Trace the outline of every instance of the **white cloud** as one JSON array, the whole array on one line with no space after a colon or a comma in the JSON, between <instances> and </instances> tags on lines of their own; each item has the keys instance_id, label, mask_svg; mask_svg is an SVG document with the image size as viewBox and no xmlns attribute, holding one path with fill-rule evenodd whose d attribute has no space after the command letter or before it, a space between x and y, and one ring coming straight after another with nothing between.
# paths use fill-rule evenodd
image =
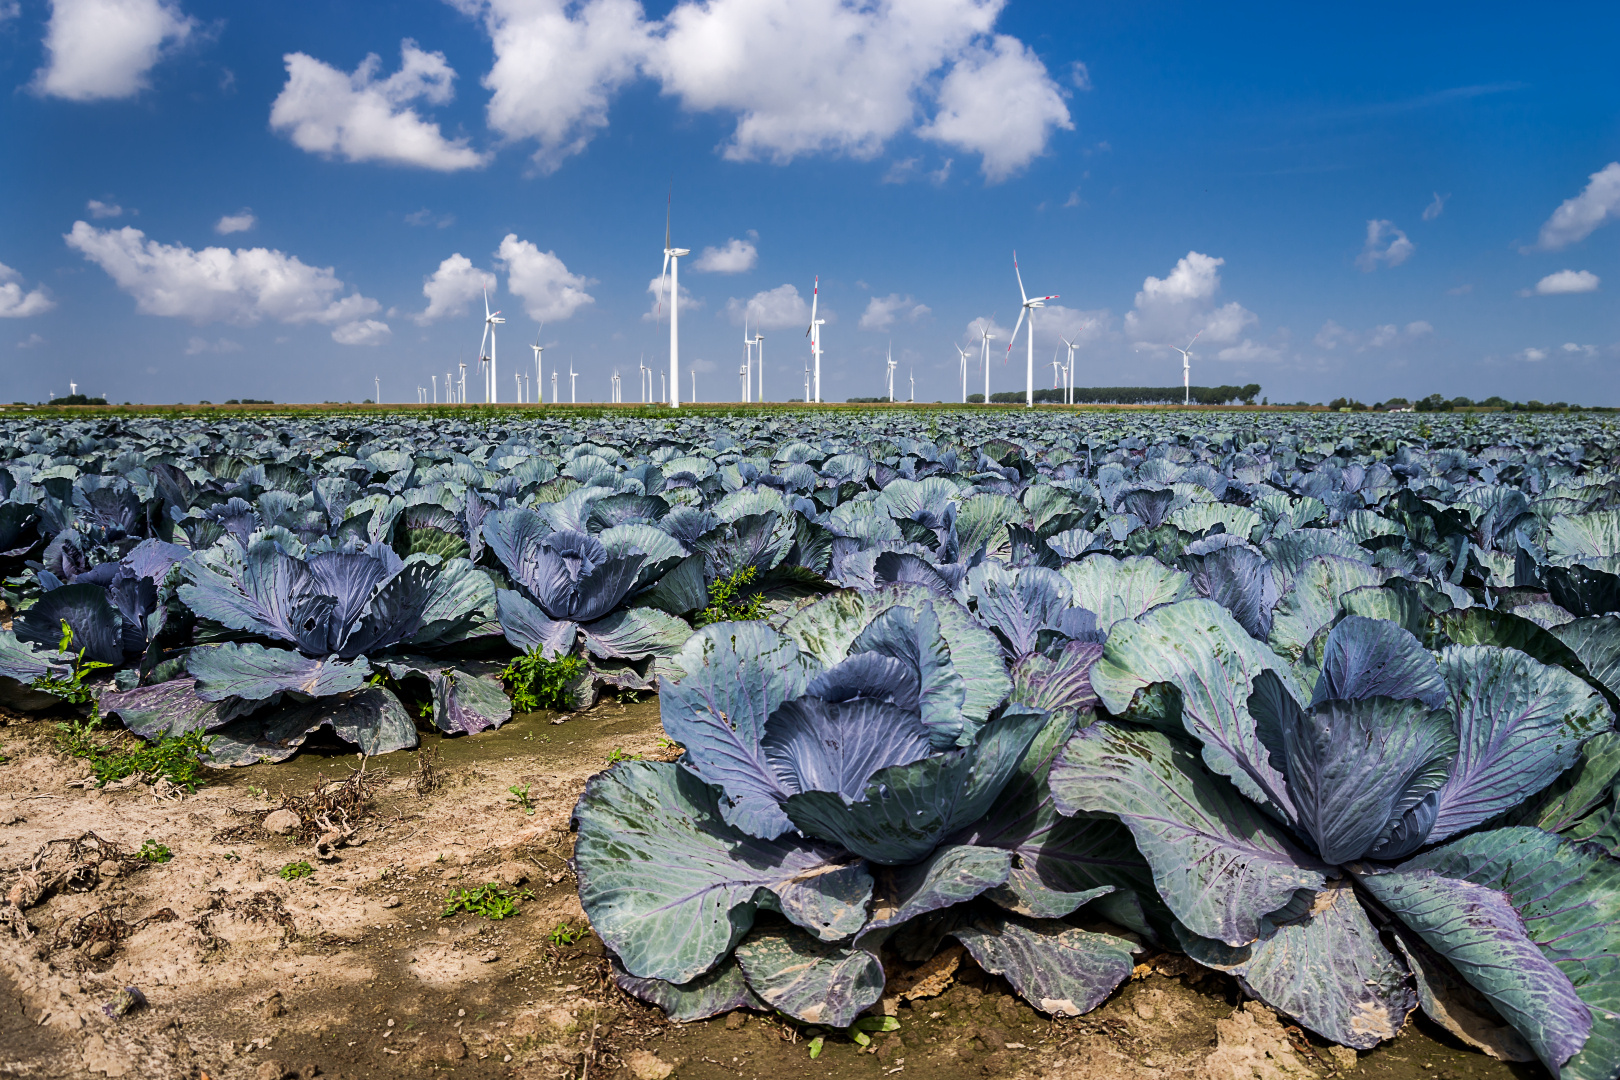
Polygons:
<instances>
[{"instance_id":1,"label":"white cloud","mask_svg":"<svg viewBox=\"0 0 1620 1080\"><path fill-rule=\"evenodd\" d=\"M20 15L20 0L3 0L0 4L0 25Z\"/></svg>"},{"instance_id":2,"label":"white cloud","mask_svg":"<svg viewBox=\"0 0 1620 1080\"><path fill-rule=\"evenodd\" d=\"M384 344L391 336L391 330L386 323L372 319L366 319L345 323L335 328L331 335L332 339L340 344L354 346L378 346Z\"/></svg>"},{"instance_id":3,"label":"white cloud","mask_svg":"<svg viewBox=\"0 0 1620 1080\"><path fill-rule=\"evenodd\" d=\"M92 199L87 202L87 208L93 219L117 218L124 213L124 209L121 205L103 202L99 200Z\"/></svg>"},{"instance_id":4,"label":"white cloud","mask_svg":"<svg viewBox=\"0 0 1620 1080\"><path fill-rule=\"evenodd\" d=\"M1529 347L1517 354L1518 358L1528 362L1538 362L1546 360L1549 354L1545 349L1534 347Z\"/></svg>"},{"instance_id":5,"label":"white cloud","mask_svg":"<svg viewBox=\"0 0 1620 1080\"><path fill-rule=\"evenodd\" d=\"M436 216L425 207L405 215L403 219L407 224L414 226L423 226L432 225L441 229L449 227L455 223L456 219L454 214Z\"/></svg>"},{"instance_id":6,"label":"white cloud","mask_svg":"<svg viewBox=\"0 0 1620 1080\"><path fill-rule=\"evenodd\" d=\"M1404 328L1393 324L1382 324L1360 332L1349 330L1329 318L1312 340L1317 347L1329 351L1335 350L1341 345L1356 352L1387 348L1411 343L1417 339L1433 333L1434 327L1426 321L1419 320L1408 323Z\"/></svg>"},{"instance_id":7,"label":"white cloud","mask_svg":"<svg viewBox=\"0 0 1620 1080\"><path fill-rule=\"evenodd\" d=\"M223 337L213 341L195 335L190 337L184 352L188 355L211 354L222 355L242 351L243 347L240 343Z\"/></svg>"},{"instance_id":8,"label":"white cloud","mask_svg":"<svg viewBox=\"0 0 1620 1080\"><path fill-rule=\"evenodd\" d=\"M300 52L283 56L289 79L271 108L270 126L305 151L351 161L409 165L447 172L481 167L488 158L466 145L467 139L445 139L438 124L423 120L410 105L419 99L434 106L450 102L455 74L442 53L422 51L408 38L402 44L401 70L383 80L378 78L381 61L377 54L369 54L351 75Z\"/></svg>"},{"instance_id":9,"label":"white cloud","mask_svg":"<svg viewBox=\"0 0 1620 1080\"><path fill-rule=\"evenodd\" d=\"M1447 290L1447 294L1455 296L1467 295L1473 291L1474 285L1471 283L1465 283Z\"/></svg>"},{"instance_id":10,"label":"white cloud","mask_svg":"<svg viewBox=\"0 0 1620 1080\"><path fill-rule=\"evenodd\" d=\"M757 263L758 255L756 245L750 241L730 238L724 248L706 247L692 265L695 271L732 274L753 270Z\"/></svg>"},{"instance_id":11,"label":"white cloud","mask_svg":"<svg viewBox=\"0 0 1620 1080\"><path fill-rule=\"evenodd\" d=\"M970 321L965 328L961 341L964 347L968 345L979 346L983 331L988 329L992 341L1005 342L1009 339L1011 328L999 324L994 317L986 317L980 316Z\"/></svg>"},{"instance_id":12,"label":"white cloud","mask_svg":"<svg viewBox=\"0 0 1620 1080\"><path fill-rule=\"evenodd\" d=\"M1256 315L1235 302L1216 307L1214 298L1220 286L1219 268L1226 260L1190 250L1163 280L1149 275L1135 298L1135 309L1125 315L1125 331L1133 340L1163 347L1183 341L1201 333L1204 341L1213 344L1235 343L1246 327L1259 321Z\"/></svg>"},{"instance_id":13,"label":"white cloud","mask_svg":"<svg viewBox=\"0 0 1620 1080\"><path fill-rule=\"evenodd\" d=\"M1380 262L1390 267L1398 266L1406 261L1415 250L1415 245L1404 232L1387 219L1372 219L1367 222L1367 230L1363 250L1356 260L1356 265L1366 273L1375 270Z\"/></svg>"},{"instance_id":14,"label":"white cloud","mask_svg":"<svg viewBox=\"0 0 1620 1080\"><path fill-rule=\"evenodd\" d=\"M1564 344L1561 348L1565 353L1582 355L1587 358L1593 358L1597 356L1598 350L1596 346L1590 345L1584 345L1570 342Z\"/></svg>"},{"instance_id":15,"label":"white cloud","mask_svg":"<svg viewBox=\"0 0 1620 1080\"><path fill-rule=\"evenodd\" d=\"M933 119L918 130L920 136L983 155L982 171L988 183L1002 182L1042 154L1055 129L1074 129L1061 92L1035 53L1016 38L998 34L990 47L975 45L957 60L941 84L938 96L939 109Z\"/></svg>"},{"instance_id":16,"label":"white cloud","mask_svg":"<svg viewBox=\"0 0 1620 1080\"><path fill-rule=\"evenodd\" d=\"M508 273L508 291L523 300L526 313L536 321L547 322L566 320L580 308L595 301L585 290L594 280L570 273L563 262L552 252L541 252L532 242L520 240L510 232L502 241L496 257Z\"/></svg>"},{"instance_id":17,"label":"white cloud","mask_svg":"<svg viewBox=\"0 0 1620 1080\"><path fill-rule=\"evenodd\" d=\"M917 302L909 295L890 294L886 297L872 297L859 322L860 329L879 331L890 329L899 318L912 323L931 313L931 309L925 305Z\"/></svg>"},{"instance_id":18,"label":"white cloud","mask_svg":"<svg viewBox=\"0 0 1620 1080\"><path fill-rule=\"evenodd\" d=\"M658 322L668 318L671 305L669 277L651 277L647 287L649 298L648 307L641 317L645 322ZM681 312L690 312L701 309L705 303L693 295L688 287L684 283L679 286L679 308Z\"/></svg>"},{"instance_id":19,"label":"white cloud","mask_svg":"<svg viewBox=\"0 0 1620 1080\"><path fill-rule=\"evenodd\" d=\"M742 326L746 323L749 327L763 330L800 329L808 326L810 315L809 305L792 284L785 284L773 289L760 292L746 300L731 298L727 304L728 317L733 325Z\"/></svg>"},{"instance_id":20,"label":"white cloud","mask_svg":"<svg viewBox=\"0 0 1620 1080\"><path fill-rule=\"evenodd\" d=\"M1567 269L1542 277L1533 290L1535 295L1557 295L1595 292L1599 287L1601 278L1586 270L1577 271ZM1530 295L1527 290L1521 295Z\"/></svg>"},{"instance_id":21,"label":"white cloud","mask_svg":"<svg viewBox=\"0 0 1620 1080\"><path fill-rule=\"evenodd\" d=\"M1444 213L1445 205L1450 197L1449 193L1445 195L1435 192L1430 203L1424 209L1421 216L1423 221L1428 222L1438 219Z\"/></svg>"},{"instance_id":22,"label":"white cloud","mask_svg":"<svg viewBox=\"0 0 1620 1080\"><path fill-rule=\"evenodd\" d=\"M38 94L81 102L132 97L149 86L147 74L162 59L165 49L185 41L198 27L176 4L167 0L52 0L52 12L46 31L44 45L49 57L47 65L36 72L30 87Z\"/></svg>"},{"instance_id":23,"label":"white cloud","mask_svg":"<svg viewBox=\"0 0 1620 1080\"><path fill-rule=\"evenodd\" d=\"M481 21L491 39L496 60L482 82L489 89L488 124L507 139L536 141L534 161L540 172L552 172L605 128L614 94L644 73L689 111L731 114L737 121L721 152L730 159L786 162L810 153L872 158L895 136L908 130L985 155L985 176L999 180L1042 153L1053 129L1070 126L1062 92L1037 57L1015 38L989 35L1005 0L679 0L665 20L648 20L638 0L449 0L456 8ZM1071 80L1089 80L1081 64L1071 69Z\"/></svg>"},{"instance_id":24,"label":"white cloud","mask_svg":"<svg viewBox=\"0 0 1620 1080\"><path fill-rule=\"evenodd\" d=\"M605 127L611 95L634 78L651 42L641 5L635 0L586 0L577 4L562 0L450 0L463 12L481 20L492 41L496 60L482 84L493 93L486 111L489 126L509 140L534 139L539 145L532 158L539 171L550 174L570 156L582 151L596 132Z\"/></svg>"},{"instance_id":25,"label":"white cloud","mask_svg":"<svg viewBox=\"0 0 1620 1080\"><path fill-rule=\"evenodd\" d=\"M1088 66L1084 62L1076 61L1071 64L1070 81L1080 91L1090 91L1093 86Z\"/></svg>"},{"instance_id":26,"label":"white cloud","mask_svg":"<svg viewBox=\"0 0 1620 1080\"><path fill-rule=\"evenodd\" d=\"M1581 193L1563 202L1542 226L1535 246L1543 251L1559 250L1583 239L1606 222L1620 217L1620 160L1591 175L1588 183Z\"/></svg>"},{"instance_id":27,"label":"white cloud","mask_svg":"<svg viewBox=\"0 0 1620 1080\"><path fill-rule=\"evenodd\" d=\"M21 318L34 316L50 310L56 305L40 287L25 293L19 272L0 263L0 318Z\"/></svg>"},{"instance_id":28,"label":"white cloud","mask_svg":"<svg viewBox=\"0 0 1620 1080\"><path fill-rule=\"evenodd\" d=\"M1218 350L1216 359L1229 362L1270 363L1283 359L1283 351L1277 347L1256 342L1246 337L1241 343Z\"/></svg>"},{"instance_id":29,"label":"white cloud","mask_svg":"<svg viewBox=\"0 0 1620 1080\"><path fill-rule=\"evenodd\" d=\"M1063 339L1073 341L1078 345L1093 343L1107 336L1112 326L1112 314L1108 309L1080 310L1054 304L1039 310L1039 334L1044 345L1045 338L1054 334Z\"/></svg>"},{"instance_id":30,"label":"white cloud","mask_svg":"<svg viewBox=\"0 0 1620 1080\"><path fill-rule=\"evenodd\" d=\"M248 209L244 209L235 215L224 215L215 223L214 230L217 234L226 235L242 232L249 231L255 227L257 223L255 215Z\"/></svg>"},{"instance_id":31,"label":"white cloud","mask_svg":"<svg viewBox=\"0 0 1620 1080\"><path fill-rule=\"evenodd\" d=\"M421 326L445 316L459 316L466 313L468 305L496 288L497 280L493 273L476 268L469 259L457 252L442 261L434 273L425 280L422 291L429 301L427 308L412 318Z\"/></svg>"},{"instance_id":32,"label":"white cloud","mask_svg":"<svg viewBox=\"0 0 1620 1080\"><path fill-rule=\"evenodd\" d=\"M359 294L341 295L346 287L331 268L312 267L293 256L266 248L236 249L210 247L199 250L147 240L144 233L134 228L100 230L80 220L64 238L69 246L102 268L122 290L136 298L138 312L187 319L199 325L215 321L250 326L266 318L294 325L313 323L332 325L348 324L379 309L378 302Z\"/></svg>"},{"instance_id":33,"label":"white cloud","mask_svg":"<svg viewBox=\"0 0 1620 1080\"><path fill-rule=\"evenodd\" d=\"M37 333L31 333L27 339L16 343L16 348L21 349L32 349L42 344L46 343L46 339Z\"/></svg>"}]
</instances>

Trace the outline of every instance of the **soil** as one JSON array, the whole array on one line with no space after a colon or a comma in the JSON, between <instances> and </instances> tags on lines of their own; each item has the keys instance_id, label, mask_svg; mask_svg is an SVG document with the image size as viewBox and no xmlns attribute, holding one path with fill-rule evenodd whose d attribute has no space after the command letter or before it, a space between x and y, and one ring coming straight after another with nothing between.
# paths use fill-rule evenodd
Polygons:
<instances>
[{"instance_id":1,"label":"soil","mask_svg":"<svg viewBox=\"0 0 1620 1080\"><path fill-rule=\"evenodd\" d=\"M178 1080L368 1080L452 1076L460 1080L806 1080L815 1077L1285 1080L1353 1074L1366 1080L1503 1080L1546 1075L1532 1066L1507 1065L1453 1044L1422 1020L1390 1044L1361 1056L1310 1037L1258 1004L1244 1001L1234 981L1167 954L1144 954L1135 975L1100 1008L1084 1017L1052 1020L1023 1003L964 956L941 994L900 1004L899 1027L863 1048L832 1034L812 1061L806 1032L765 1015L737 1013L686 1026L616 989L609 977L601 943L587 932L567 859L571 854L570 812L585 782L613 753L663 756L656 705L608 702L582 714L516 717L499 731L454 740L425 735L422 749L364 761L369 807L346 820L354 833L322 860L316 834L344 830L344 816L329 807L324 821L308 804L292 834L272 834L262 824L286 797L306 797L324 782L349 779L362 764L355 756L309 750L284 764L209 773L210 784L193 795L160 799L143 783L118 791L68 786L86 771L51 750L51 722L11 718L0 727L0 1077L140 1077ZM445 900L456 890L492 882L525 892L513 915L496 922L467 912L445 918ZM66 842L52 845L37 873L25 874L48 843L92 834L127 855L151 840L171 850L162 864L108 855L86 841L74 859ZM25 894L54 873L66 886L15 914L4 896ZM308 862L313 873L286 881L279 872L289 864ZM119 1016L133 986L145 998ZM421 783L421 762L431 761L431 784ZM509 788L526 786L527 811Z\"/></svg>"}]
</instances>

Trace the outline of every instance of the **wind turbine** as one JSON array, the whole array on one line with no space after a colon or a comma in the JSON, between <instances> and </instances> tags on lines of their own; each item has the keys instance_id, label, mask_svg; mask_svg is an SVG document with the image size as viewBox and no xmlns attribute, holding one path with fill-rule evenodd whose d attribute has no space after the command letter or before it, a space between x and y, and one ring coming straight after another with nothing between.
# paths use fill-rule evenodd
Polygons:
<instances>
[{"instance_id":1,"label":"wind turbine","mask_svg":"<svg viewBox=\"0 0 1620 1080\"><path fill-rule=\"evenodd\" d=\"M374 400L376 404L381 405L380 394L380 376L374 376L375 390L375 396Z\"/></svg>"},{"instance_id":2,"label":"wind turbine","mask_svg":"<svg viewBox=\"0 0 1620 1080\"><path fill-rule=\"evenodd\" d=\"M1058 351L1055 347L1054 352L1054 358L1050 365L1053 369L1054 377L1054 382L1053 389L1058 389L1060 376L1062 369L1062 364L1058 361L1057 356Z\"/></svg>"},{"instance_id":3,"label":"wind turbine","mask_svg":"<svg viewBox=\"0 0 1620 1080\"><path fill-rule=\"evenodd\" d=\"M696 403L697 399L696 397L695 382L696 371L695 366L689 370L692 386L692 392L689 400L693 403Z\"/></svg>"},{"instance_id":4,"label":"wind turbine","mask_svg":"<svg viewBox=\"0 0 1620 1080\"><path fill-rule=\"evenodd\" d=\"M908 370L908 376L910 387L908 398L909 403L915 403L915 388L914 367Z\"/></svg>"},{"instance_id":5,"label":"wind turbine","mask_svg":"<svg viewBox=\"0 0 1620 1080\"><path fill-rule=\"evenodd\" d=\"M486 403L498 403L496 350L495 335L496 327L506 321L499 310L490 313L486 289L484 293L484 303L486 311L485 328L485 336L480 348L480 359L487 359L489 364L486 381ZM483 353L484 342L488 344L489 350L487 357Z\"/></svg>"},{"instance_id":6,"label":"wind turbine","mask_svg":"<svg viewBox=\"0 0 1620 1080\"><path fill-rule=\"evenodd\" d=\"M670 353L670 383L674 391L670 403L673 408L679 408L678 393L679 355L678 348L678 263L680 258L689 254L689 249L671 247L670 241L670 211L672 207L672 190L666 211L666 237L664 249L664 269L660 278L659 303L661 309L664 275L669 276L671 288Z\"/></svg>"},{"instance_id":7,"label":"wind turbine","mask_svg":"<svg viewBox=\"0 0 1620 1080\"><path fill-rule=\"evenodd\" d=\"M821 364L820 327L826 320L816 318L819 293L819 275L814 282L811 320L806 334L811 340L811 350L814 362L814 399L817 404L821 402L820 368ZM807 389L807 400L810 393Z\"/></svg>"},{"instance_id":8,"label":"wind turbine","mask_svg":"<svg viewBox=\"0 0 1620 1080\"><path fill-rule=\"evenodd\" d=\"M531 347L534 353L535 363L535 375L536 381L541 381L543 386L543 380L542 363L544 346L540 344L540 336L543 332L543 324L541 324L537 334L535 342Z\"/></svg>"},{"instance_id":9,"label":"wind turbine","mask_svg":"<svg viewBox=\"0 0 1620 1080\"><path fill-rule=\"evenodd\" d=\"M445 382L446 404L454 403L455 398L454 391L454 385L451 377L451 373L445 372Z\"/></svg>"},{"instance_id":10,"label":"wind turbine","mask_svg":"<svg viewBox=\"0 0 1620 1080\"><path fill-rule=\"evenodd\" d=\"M577 404L577 373L573 370L572 359L570 359L570 367L569 376L570 382L571 404Z\"/></svg>"},{"instance_id":11,"label":"wind turbine","mask_svg":"<svg viewBox=\"0 0 1620 1080\"><path fill-rule=\"evenodd\" d=\"M989 331L989 323L981 323L982 350L981 359L981 365L984 377L984 405L990 404L990 383L988 363L988 342L995 339Z\"/></svg>"},{"instance_id":12,"label":"wind turbine","mask_svg":"<svg viewBox=\"0 0 1620 1080\"><path fill-rule=\"evenodd\" d=\"M465 362L459 362L459 399L462 404L466 404L466 393L465 376L467 366Z\"/></svg>"},{"instance_id":13,"label":"wind turbine","mask_svg":"<svg viewBox=\"0 0 1620 1080\"><path fill-rule=\"evenodd\" d=\"M894 402L894 373L896 365L892 358L892 343L888 352L886 369L887 373L888 396L890 404Z\"/></svg>"},{"instance_id":14,"label":"wind turbine","mask_svg":"<svg viewBox=\"0 0 1620 1080\"><path fill-rule=\"evenodd\" d=\"M740 401L746 404L749 400L751 389L751 365L746 364L739 367L740 391Z\"/></svg>"},{"instance_id":15,"label":"wind turbine","mask_svg":"<svg viewBox=\"0 0 1620 1080\"><path fill-rule=\"evenodd\" d=\"M1186 348L1170 347L1175 351L1180 352L1183 357L1184 395L1184 406L1190 406L1190 350L1192 345L1202 333L1202 329L1193 336Z\"/></svg>"},{"instance_id":16,"label":"wind turbine","mask_svg":"<svg viewBox=\"0 0 1620 1080\"><path fill-rule=\"evenodd\" d=\"M513 371L516 387L518 403L523 404L524 402L522 372Z\"/></svg>"},{"instance_id":17,"label":"wind turbine","mask_svg":"<svg viewBox=\"0 0 1620 1080\"><path fill-rule=\"evenodd\" d=\"M1075 342L1060 338L1068 350L1065 368L1067 377L1066 404L1074 405L1074 356L1077 346Z\"/></svg>"},{"instance_id":18,"label":"wind turbine","mask_svg":"<svg viewBox=\"0 0 1620 1080\"><path fill-rule=\"evenodd\" d=\"M804 390L805 396L804 400L808 402L810 397L810 370L807 364L804 370Z\"/></svg>"},{"instance_id":19,"label":"wind turbine","mask_svg":"<svg viewBox=\"0 0 1620 1080\"><path fill-rule=\"evenodd\" d=\"M638 361L638 367L640 371L641 395L641 399L643 403L647 403L650 392L650 369L646 367L643 356Z\"/></svg>"},{"instance_id":20,"label":"wind turbine","mask_svg":"<svg viewBox=\"0 0 1620 1080\"><path fill-rule=\"evenodd\" d=\"M758 377L757 381L758 401L763 403L763 335L756 331L752 339L758 350Z\"/></svg>"},{"instance_id":21,"label":"wind turbine","mask_svg":"<svg viewBox=\"0 0 1620 1080\"><path fill-rule=\"evenodd\" d=\"M956 347L960 357L960 367L961 399L964 404L967 402L967 389L968 355L958 344Z\"/></svg>"},{"instance_id":22,"label":"wind turbine","mask_svg":"<svg viewBox=\"0 0 1620 1080\"><path fill-rule=\"evenodd\" d=\"M553 395L553 405L559 404L558 377L558 372L554 369L551 376L551 380Z\"/></svg>"},{"instance_id":23,"label":"wind turbine","mask_svg":"<svg viewBox=\"0 0 1620 1080\"><path fill-rule=\"evenodd\" d=\"M1059 298L1056 294L1032 299L1025 292L1017 262L1016 253L1014 251L1014 265L1022 300L1020 316L1008 344L1007 357L1009 358L1017 334L1027 315L1031 329L1026 339L1027 347L1026 376L1026 407L1033 407L1033 311L1044 306L1045 301Z\"/></svg>"},{"instance_id":24,"label":"wind turbine","mask_svg":"<svg viewBox=\"0 0 1620 1080\"><path fill-rule=\"evenodd\" d=\"M748 332L747 318L745 314L745 332L744 336L745 352L745 365L740 373L743 377L743 393L741 399L743 403L749 403L752 397L753 340Z\"/></svg>"},{"instance_id":25,"label":"wind turbine","mask_svg":"<svg viewBox=\"0 0 1620 1080\"><path fill-rule=\"evenodd\" d=\"M621 402L621 393L620 389L621 385L620 376L616 368L611 376L612 394L612 402L616 404Z\"/></svg>"},{"instance_id":26,"label":"wind turbine","mask_svg":"<svg viewBox=\"0 0 1620 1080\"><path fill-rule=\"evenodd\" d=\"M438 391L437 375L430 375L430 379L432 386L432 397L434 405L438 403L437 395Z\"/></svg>"}]
</instances>

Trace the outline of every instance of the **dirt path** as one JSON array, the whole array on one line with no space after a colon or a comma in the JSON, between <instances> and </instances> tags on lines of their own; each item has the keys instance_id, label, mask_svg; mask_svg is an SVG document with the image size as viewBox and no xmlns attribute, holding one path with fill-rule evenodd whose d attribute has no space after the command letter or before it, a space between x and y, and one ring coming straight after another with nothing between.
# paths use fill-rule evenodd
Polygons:
<instances>
[{"instance_id":1,"label":"dirt path","mask_svg":"<svg viewBox=\"0 0 1620 1080\"><path fill-rule=\"evenodd\" d=\"M143 786L112 792L66 786L85 770L49 751L49 723L16 721L0 733L0 893L27 902L29 889L83 866L63 889L22 911L25 937L6 927L0 898L0 1076L184 1078L188 1080L454 1077L535 1080L634 1077L640 1080L994 1077L1262 1080L1353 1072L1370 1080L1498 1080L1541 1073L1443 1045L1413 1025L1393 1045L1360 1057L1314 1042L1239 995L1231 981L1169 957L1151 957L1103 1009L1071 1021L1042 1018L965 958L945 993L900 1007L901 1028L863 1048L832 1038L813 1062L802 1034L778 1020L741 1014L678 1027L611 986L599 942L588 934L566 861L573 847L567 819L586 779L615 753L661 756L656 703L607 704L564 721L548 713L519 717L496 733L454 740L426 737L424 749L367 761L369 809L331 861L317 857L311 823L292 836L269 833L261 823L283 800L352 775L357 758L306 753L286 764L234 770L180 802L160 802ZM494 881L529 894L510 918L440 917L452 891ZM52 845L39 873L25 874L44 846L90 833L131 853L150 839L173 852L163 864L102 856L90 842ZM148 1004L117 1017L118 992L136 987ZM310 875L284 881L282 867L309 862ZM508 790L525 786L531 813ZM433 765L424 784L419 764L428 754Z\"/></svg>"}]
</instances>

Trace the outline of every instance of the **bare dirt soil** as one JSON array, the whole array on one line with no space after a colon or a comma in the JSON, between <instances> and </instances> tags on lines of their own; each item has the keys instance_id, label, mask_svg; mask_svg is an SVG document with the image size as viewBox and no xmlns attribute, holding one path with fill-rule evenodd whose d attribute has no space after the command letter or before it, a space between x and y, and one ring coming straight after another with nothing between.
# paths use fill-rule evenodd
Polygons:
<instances>
[{"instance_id":1,"label":"bare dirt soil","mask_svg":"<svg viewBox=\"0 0 1620 1080\"><path fill-rule=\"evenodd\" d=\"M1134 978L1091 1015L1058 1021L1036 1013L962 955L939 993L899 1005L900 1028L862 1048L834 1035L812 1061L805 1033L775 1018L743 1013L677 1026L611 984L601 943L588 933L567 860L573 850L568 816L587 778L617 753L664 757L656 703L604 703L583 714L520 716L499 731L459 740L425 736L423 749L360 762L354 755L306 752L288 763L215 773L197 794L161 800L143 783L115 791L74 786L86 769L52 751L50 720L11 718L0 727L0 803L0 1076L292 1080L449 1076L506 1080L932 1078L1279 1080L1350 1075L1367 1080L1503 1080L1544 1075L1455 1047L1419 1023L1386 1047L1360 1056L1313 1039L1242 996L1233 981L1170 955L1145 954ZM513 915L497 921L466 913L442 917L452 893L494 882L523 895ZM148 839L173 853L166 863L133 858ZM313 872L286 880L281 869L300 862ZM508 789L524 787L530 810Z\"/></svg>"}]
</instances>

